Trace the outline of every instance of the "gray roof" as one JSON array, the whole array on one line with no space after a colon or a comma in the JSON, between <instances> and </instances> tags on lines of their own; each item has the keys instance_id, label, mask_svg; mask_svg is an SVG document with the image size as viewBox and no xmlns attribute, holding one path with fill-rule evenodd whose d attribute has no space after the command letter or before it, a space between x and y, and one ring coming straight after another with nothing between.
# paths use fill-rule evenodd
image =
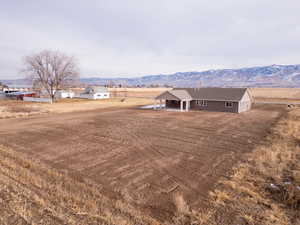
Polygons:
<instances>
[{"instance_id":1,"label":"gray roof","mask_svg":"<svg viewBox=\"0 0 300 225\"><path fill-rule=\"evenodd\" d=\"M165 99L169 98L171 97L167 97L171 95L173 97L177 100L192 100L192 98L189 93L185 90L176 90L172 89L174 90L167 91L156 97L156 99Z\"/></svg>"},{"instance_id":2,"label":"gray roof","mask_svg":"<svg viewBox=\"0 0 300 225\"><path fill-rule=\"evenodd\" d=\"M109 88L98 86L90 86L86 88L85 87L84 93L86 94L101 93L105 93L109 92L108 89Z\"/></svg>"},{"instance_id":3,"label":"gray roof","mask_svg":"<svg viewBox=\"0 0 300 225\"><path fill-rule=\"evenodd\" d=\"M240 101L244 95L247 91L247 88L220 88L214 87L216 88L186 88L180 89L182 88L174 89L175 90L185 90L190 94L193 99L206 100L215 100L234 101Z\"/></svg>"},{"instance_id":4,"label":"gray roof","mask_svg":"<svg viewBox=\"0 0 300 225\"><path fill-rule=\"evenodd\" d=\"M172 90L167 92L175 96L180 100L188 99L201 100L205 100L226 101L240 101L244 95L247 91L247 88L176 88ZM163 97L164 93L160 95L155 99L160 99Z\"/></svg>"},{"instance_id":5,"label":"gray roof","mask_svg":"<svg viewBox=\"0 0 300 225\"><path fill-rule=\"evenodd\" d=\"M175 96L180 99L192 99L192 98L189 93L185 90L173 90L175 89L171 90L170 89L169 93Z\"/></svg>"}]
</instances>

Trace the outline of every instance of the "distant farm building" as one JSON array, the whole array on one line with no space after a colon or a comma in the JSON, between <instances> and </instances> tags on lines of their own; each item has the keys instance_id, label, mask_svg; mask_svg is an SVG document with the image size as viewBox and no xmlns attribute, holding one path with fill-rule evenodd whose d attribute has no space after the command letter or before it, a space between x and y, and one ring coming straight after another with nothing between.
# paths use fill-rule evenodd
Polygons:
<instances>
[{"instance_id":1,"label":"distant farm building","mask_svg":"<svg viewBox=\"0 0 300 225\"><path fill-rule=\"evenodd\" d=\"M12 99L19 100L23 100L25 96L26 97L35 97L38 95L34 92L21 92L17 91L19 92L12 92L6 93L6 97Z\"/></svg>"},{"instance_id":2,"label":"distant farm building","mask_svg":"<svg viewBox=\"0 0 300 225\"><path fill-rule=\"evenodd\" d=\"M79 98L94 99L106 99L110 97L110 92L109 94L108 88L105 87L91 86L85 89L83 93L80 93Z\"/></svg>"},{"instance_id":3,"label":"distant farm building","mask_svg":"<svg viewBox=\"0 0 300 225\"><path fill-rule=\"evenodd\" d=\"M159 106L161 109L164 102L164 108L179 109L182 111L187 111L191 109L196 110L202 110L213 111L226 112L239 113L247 111L251 109L252 103L252 96L247 88L176 88L165 92L154 98L160 102Z\"/></svg>"},{"instance_id":4,"label":"distant farm building","mask_svg":"<svg viewBox=\"0 0 300 225\"><path fill-rule=\"evenodd\" d=\"M69 98L73 98L75 95L75 93L73 91L69 90L59 90L55 93L55 97L59 99Z\"/></svg>"}]
</instances>

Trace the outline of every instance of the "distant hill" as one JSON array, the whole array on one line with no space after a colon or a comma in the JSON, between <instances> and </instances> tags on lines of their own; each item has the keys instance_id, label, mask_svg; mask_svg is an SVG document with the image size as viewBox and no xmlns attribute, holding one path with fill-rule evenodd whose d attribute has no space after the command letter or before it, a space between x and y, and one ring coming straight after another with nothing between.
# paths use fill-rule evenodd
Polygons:
<instances>
[{"instance_id":1,"label":"distant hill","mask_svg":"<svg viewBox=\"0 0 300 225\"><path fill-rule=\"evenodd\" d=\"M150 75L133 78L103 78L99 77L87 78L82 78L81 81L86 84L94 85L119 84L130 86L145 85L145 86L156 85L162 86L165 85L169 85L177 87L190 87L209 86L232 87L300 87L300 64L298 65L276 65L257 67L253 67L237 69L228 69L210 70L199 72L194 71L192 72L179 72L168 75ZM26 80L3 80L3 82L9 85L22 85Z\"/></svg>"},{"instance_id":2,"label":"distant hill","mask_svg":"<svg viewBox=\"0 0 300 225\"><path fill-rule=\"evenodd\" d=\"M236 69L230 69L210 70L199 72L194 71L192 72L179 72L168 75L151 75L134 78L82 78L82 82L89 84L95 84L102 85L111 83L131 86L142 85L150 86L148 85L170 85L178 87L190 87L209 86L232 87L300 87L300 65L270 65L272 66L255 67Z\"/></svg>"}]
</instances>

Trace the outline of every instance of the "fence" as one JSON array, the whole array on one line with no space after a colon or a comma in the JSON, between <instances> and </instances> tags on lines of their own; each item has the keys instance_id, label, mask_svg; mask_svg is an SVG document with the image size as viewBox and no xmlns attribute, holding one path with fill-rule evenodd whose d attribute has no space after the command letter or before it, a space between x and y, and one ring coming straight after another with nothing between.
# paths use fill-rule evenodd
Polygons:
<instances>
[{"instance_id":1,"label":"fence","mask_svg":"<svg viewBox=\"0 0 300 225\"><path fill-rule=\"evenodd\" d=\"M47 103L51 103L51 99L49 98L40 98L28 97L24 97L23 100L27 102L40 102Z\"/></svg>"}]
</instances>

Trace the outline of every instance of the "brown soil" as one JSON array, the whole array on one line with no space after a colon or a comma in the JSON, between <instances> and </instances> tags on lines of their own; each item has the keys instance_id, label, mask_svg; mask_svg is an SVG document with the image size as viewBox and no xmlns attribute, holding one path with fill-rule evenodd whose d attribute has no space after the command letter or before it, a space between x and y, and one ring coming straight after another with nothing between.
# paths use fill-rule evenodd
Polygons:
<instances>
[{"instance_id":1,"label":"brown soil","mask_svg":"<svg viewBox=\"0 0 300 225\"><path fill-rule=\"evenodd\" d=\"M149 225L157 225L160 223L146 216L124 201L121 197L116 201L107 197L102 194L102 186L94 183L86 178L77 179L79 178L66 173L60 172L36 160L32 160L22 153L0 146L0 224L11 225L21 225L40 224L47 225L68 224L77 225L82 224L86 225L90 224L113 225L134 225L138 224Z\"/></svg>"},{"instance_id":2,"label":"brown soil","mask_svg":"<svg viewBox=\"0 0 300 225\"><path fill-rule=\"evenodd\" d=\"M8 119L0 121L0 144L4 145L38 158L56 168L72 172L78 176L90 178L104 187L103 192L110 197L117 198L119 193L126 197L127 201L138 205L144 212L161 220L170 220L176 210L174 195L180 193L192 208L206 207L208 192L214 188L217 181L222 177L229 175L233 166L243 159L244 153L250 152L257 144L261 144L273 124L286 109L281 106L263 106L257 106L249 112L240 114L205 112L190 112L186 113L130 109L99 109L93 111L43 115L25 119Z\"/></svg>"}]
</instances>

